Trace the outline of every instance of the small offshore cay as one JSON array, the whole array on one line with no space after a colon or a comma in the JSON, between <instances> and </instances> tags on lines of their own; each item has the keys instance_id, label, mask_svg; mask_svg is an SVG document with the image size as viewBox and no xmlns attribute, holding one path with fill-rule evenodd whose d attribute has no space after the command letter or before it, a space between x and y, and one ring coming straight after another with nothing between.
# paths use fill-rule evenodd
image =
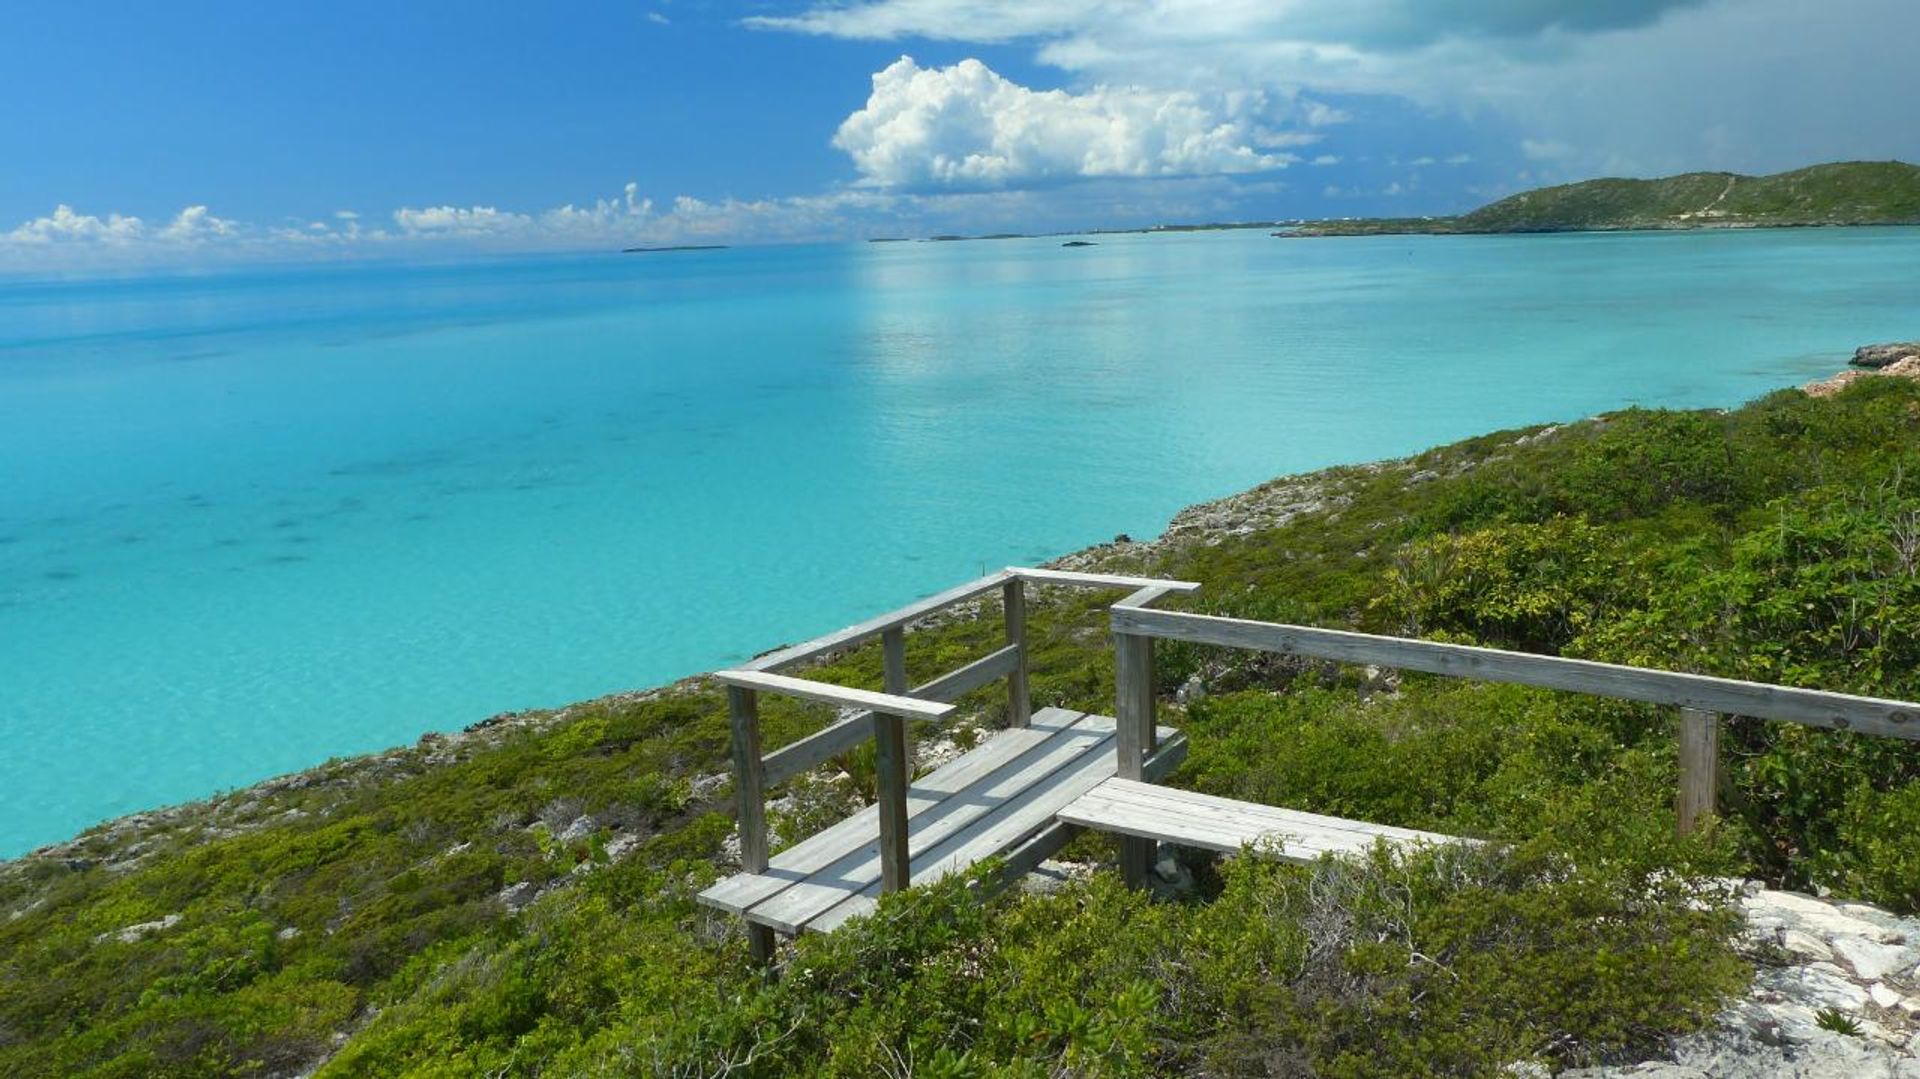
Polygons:
<instances>
[{"instance_id":1,"label":"small offshore cay","mask_svg":"<svg viewBox=\"0 0 1920 1079\"><path fill-rule=\"evenodd\" d=\"M1365 850L1378 842L1436 844L1471 840L1221 798L1159 785L1187 754L1186 735L1155 723L1153 641L1162 639L1568 691L1678 708L1678 828L1689 833L1714 811L1719 785L1719 728L1725 718L1778 721L1920 740L1920 704L1527 653L1154 609L1155 601L1200 588L1187 581L1012 567L817 639L773 651L713 676L728 688L742 871L699 893L701 903L744 918L754 959L771 959L775 933L826 932L875 908L878 897L1002 856L1009 877L1031 870L1085 827L1118 837L1120 871L1132 886L1144 885L1157 842L1222 851L1244 850L1297 862ZM1025 626L1028 585L1127 590L1110 608L1116 671L1113 717L1030 705ZM877 802L769 857L766 790L849 750L871 736L876 742ZM906 685L905 640L908 627L932 613L998 591L1002 596L1006 646L915 688ZM950 701L1001 678L1007 683L1009 726L918 780L909 772L907 721L945 719L956 710ZM761 747L757 701L763 691L853 709L852 715L769 753ZM877 637L882 641L885 692L849 688L779 673Z\"/></svg>"}]
</instances>

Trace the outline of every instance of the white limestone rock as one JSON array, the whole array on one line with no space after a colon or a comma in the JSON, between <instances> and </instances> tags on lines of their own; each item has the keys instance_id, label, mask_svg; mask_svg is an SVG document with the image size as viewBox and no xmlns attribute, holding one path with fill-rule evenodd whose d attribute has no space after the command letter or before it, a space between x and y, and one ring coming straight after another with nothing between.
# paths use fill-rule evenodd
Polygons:
<instances>
[{"instance_id":1,"label":"white limestone rock","mask_svg":"<svg viewBox=\"0 0 1920 1079\"><path fill-rule=\"evenodd\" d=\"M1777 1076L1804 1079L1920 1079L1920 948L1920 921L1858 903L1839 904L1804 895L1743 885L1741 903L1749 924L1744 938L1758 966L1747 998L1730 1006L1711 1029L1674 1041L1667 1059L1565 1072L1571 1079L1770 1079ZM1858 1033L1844 1033L1821 1026L1822 1012L1838 1012Z\"/></svg>"},{"instance_id":2,"label":"white limestone rock","mask_svg":"<svg viewBox=\"0 0 1920 1079\"><path fill-rule=\"evenodd\" d=\"M1903 972L1911 968L1919 957L1913 948L1854 937L1844 936L1834 938L1832 947L1835 953L1851 967L1861 980L1876 981L1896 972Z\"/></svg>"},{"instance_id":3,"label":"white limestone rock","mask_svg":"<svg viewBox=\"0 0 1920 1079\"><path fill-rule=\"evenodd\" d=\"M178 913L173 913L156 920L129 925L120 929L100 934L95 938L95 942L104 942L110 939L125 943L132 943L152 934L170 929L181 921L182 915Z\"/></svg>"}]
</instances>

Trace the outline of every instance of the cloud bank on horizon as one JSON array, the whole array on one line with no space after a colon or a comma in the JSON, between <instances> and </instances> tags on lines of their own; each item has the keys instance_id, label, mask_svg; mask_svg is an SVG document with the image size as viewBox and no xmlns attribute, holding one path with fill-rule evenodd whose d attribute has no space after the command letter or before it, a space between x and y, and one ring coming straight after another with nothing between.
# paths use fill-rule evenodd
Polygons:
<instances>
[{"instance_id":1,"label":"cloud bank on horizon","mask_svg":"<svg viewBox=\"0 0 1920 1079\"><path fill-rule=\"evenodd\" d=\"M1080 227L1178 219L1454 212L1527 186L1599 175L1658 175L1704 168L1763 173L1828 160L1920 156L1907 43L1920 34L1920 5L1906 0L1645 0L952 0L807 0L783 12L738 20L735 34L898 44L903 55L872 74L869 96L819 120L820 139L844 155L845 177L823 189L769 192L764 198L643 197L637 182L588 204L532 208L426 205L271 224L230 220L196 204L163 221L66 205L0 232L0 267L33 269L211 258L292 258L463 250L555 250L694 241L759 242L848 239L880 233ZM970 56L942 66L916 62L913 42L943 49L1015 50L1059 85L1027 85Z\"/></svg>"}]
</instances>

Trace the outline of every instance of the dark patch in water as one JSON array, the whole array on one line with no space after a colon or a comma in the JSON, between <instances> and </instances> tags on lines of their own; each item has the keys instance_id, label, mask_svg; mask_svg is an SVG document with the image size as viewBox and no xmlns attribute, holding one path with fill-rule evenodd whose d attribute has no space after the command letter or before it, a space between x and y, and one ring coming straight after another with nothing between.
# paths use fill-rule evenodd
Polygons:
<instances>
[{"instance_id":1,"label":"dark patch in water","mask_svg":"<svg viewBox=\"0 0 1920 1079\"><path fill-rule=\"evenodd\" d=\"M270 527L277 530L295 527L300 523L299 519L290 517L276 520Z\"/></svg>"},{"instance_id":2,"label":"dark patch in water","mask_svg":"<svg viewBox=\"0 0 1920 1079\"><path fill-rule=\"evenodd\" d=\"M431 453L405 457L399 457L348 464L330 470L330 475L342 477L380 477L404 475L423 470L444 466L450 462L446 454Z\"/></svg>"},{"instance_id":3,"label":"dark patch in water","mask_svg":"<svg viewBox=\"0 0 1920 1079\"><path fill-rule=\"evenodd\" d=\"M225 537L215 540L214 546L219 547L236 547L242 545L243 541L237 538L229 537Z\"/></svg>"},{"instance_id":4,"label":"dark patch in water","mask_svg":"<svg viewBox=\"0 0 1920 1079\"><path fill-rule=\"evenodd\" d=\"M302 545L312 543L314 539L310 536L297 534L292 536L286 537L286 542L297 545Z\"/></svg>"},{"instance_id":5,"label":"dark patch in water","mask_svg":"<svg viewBox=\"0 0 1920 1079\"><path fill-rule=\"evenodd\" d=\"M433 514L421 512L410 514L404 517L403 521L412 523L429 521L435 519Z\"/></svg>"},{"instance_id":6,"label":"dark patch in water","mask_svg":"<svg viewBox=\"0 0 1920 1079\"><path fill-rule=\"evenodd\" d=\"M43 572L44 579L55 581L66 581L73 580L79 577L78 571L67 569L54 569Z\"/></svg>"},{"instance_id":7,"label":"dark patch in water","mask_svg":"<svg viewBox=\"0 0 1920 1079\"><path fill-rule=\"evenodd\" d=\"M281 565L306 562L311 560L308 556L295 554L275 555L265 560L266 565Z\"/></svg>"},{"instance_id":8,"label":"dark patch in water","mask_svg":"<svg viewBox=\"0 0 1920 1079\"><path fill-rule=\"evenodd\" d=\"M349 496L339 499L335 506L334 513L349 513L361 511L365 508L365 501L358 497Z\"/></svg>"},{"instance_id":9,"label":"dark patch in water","mask_svg":"<svg viewBox=\"0 0 1920 1079\"><path fill-rule=\"evenodd\" d=\"M19 542L19 537L15 535L0 535L0 546L10 545Z\"/></svg>"},{"instance_id":10,"label":"dark patch in water","mask_svg":"<svg viewBox=\"0 0 1920 1079\"><path fill-rule=\"evenodd\" d=\"M116 542L122 545L132 545L144 543L148 539L144 535L136 533L127 533L117 537Z\"/></svg>"}]
</instances>

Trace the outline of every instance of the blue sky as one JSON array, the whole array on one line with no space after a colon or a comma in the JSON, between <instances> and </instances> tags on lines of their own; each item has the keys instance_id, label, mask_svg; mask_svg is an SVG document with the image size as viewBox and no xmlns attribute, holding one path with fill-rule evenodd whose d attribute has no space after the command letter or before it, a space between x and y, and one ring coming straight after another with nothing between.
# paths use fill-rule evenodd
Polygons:
<instances>
[{"instance_id":1,"label":"blue sky","mask_svg":"<svg viewBox=\"0 0 1920 1079\"><path fill-rule=\"evenodd\" d=\"M1615 0L1606 4L1524 0L793 0L730 4L675 0L578 0L548 4L185 1L172 5L4 0L0 23L0 267L34 269L246 258L372 257L449 249L546 250L657 242L782 242L938 231L1069 228L1179 220L1456 212L1526 186L1603 174L1654 175L1702 167L1764 172L1834 158L1920 158L1920 120L1904 46L1920 32L1920 6L1901 0Z\"/></svg>"}]
</instances>

